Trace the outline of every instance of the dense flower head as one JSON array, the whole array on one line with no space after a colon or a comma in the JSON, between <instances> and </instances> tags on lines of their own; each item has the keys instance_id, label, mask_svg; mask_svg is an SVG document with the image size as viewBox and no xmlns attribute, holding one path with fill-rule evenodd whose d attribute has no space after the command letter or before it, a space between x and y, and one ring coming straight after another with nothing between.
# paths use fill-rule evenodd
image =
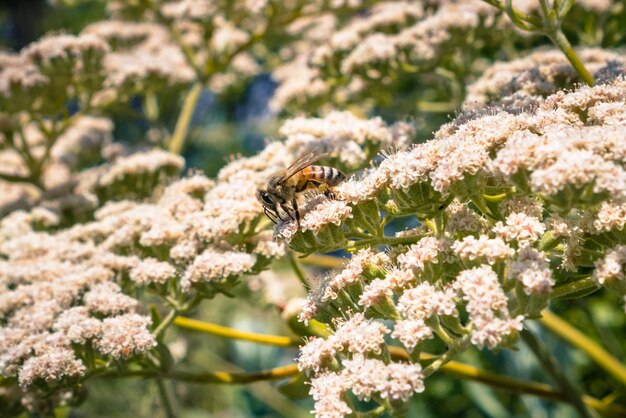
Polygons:
<instances>
[{"instance_id":1,"label":"dense flower head","mask_svg":"<svg viewBox=\"0 0 626 418\"><path fill-rule=\"evenodd\" d=\"M57 381L66 376L80 376L85 373L86 368L82 362L76 359L71 349L65 348L31 357L26 360L22 366L19 375L19 383L23 386L28 386L38 379L43 379L49 381Z\"/></svg>"},{"instance_id":2,"label":"dense flower head","mask_svg":"<svg viewBox=\"0 0 626 418\"><path fill-rule=\"evenodd\" d=\"M72 216L82 217L109 200L150 195L160 183L169 182L178 175L185 164L179 156L159 150L146 150L127 155L123 152L118 155L106 156L111 145L113 125L109 119L84 115L76 117L50 148L50 159L43 169L43 185L48 191L37 190L32 185L0 181L0 188L6 191L0 201L0 215L18 208L30 212L22 218L30 227L49 226L67 223ZM0 173L16 175L28 175L28 161L16 158L19 154L13 149L0 149L0 160L6 163ZM43 155L47 146L41 126L28 125L24 133L29 148L36 156ZM96 167L86 167L103 159L104 163ZM44 130L52 127L44 125Z\"/></svg>"},{"instance_id":3,"label":"dense flower head","mask_svg":"<svg viewBox=\"0 0 626 418\"><path fill-rule=\"evenodd\" d=\"M96 346L101 353L110 355L114 358L126 358L134 354L150 350L156 346L156 342L152 334L147 329L151 322L149 318L135 314L126 314L115 317L107 318L103 320L100 338L96 342Z\"/></svg>"},{"instance_id":4,"label":"dense flower head","mask_svg":"<svg viewBox=\"0 0 626 418\"><path fill-rule=\"evenodd\" d=\"M376 278L364 288L363 291L357 303L365 308L378 305L385 302L387 299L393 295L393 283L389 280Z\"/></svg>"},{"instance_id":5,"label":"dense flower head","mask_svg":"<svg viewBox=\"0 0 626 418\"><path fill-rule=\"evenodd\" d=\"M398 258L399 265L404 268L416 271L423 271L429 263L439 264L439 259L441 252L446 248L446 242L442 240L432 237L426 237L419 240L417 244L414 244L409 247L407 252L401 254Z\"/></svg>"},{"instance_id":6,"label":"dense flower head","mask_svg":"<svg viewBox=\"0 0 626 418\"><path fill-rule=\"evenodd\" d=\"M0 100L5 116L21 114L22 120L27 120L27 114L38 115L47 115L51 113L62 111L65 101L80 98L79 90L93 94L101 88L103 79L103 61L109 52L109 45L98 37L88 34L76 36L67 34L49 34L22 49L19 56L14 56L10 59L3 59L0 68Z\"/></svg>"},{"instance_id":7,"label":"dense flower head","mask_svg":"<svg viewBox=\"0 0 626 418\"><path fill-rule=\"evenodd\" d=\"M447 218L446 227L446 232L451 236L457 233L468 233L483 232L488 225L487 220L479 215L477 212L471 209L467 205L461 204L458 200L454 200L445 210Z\"/></svg>"},{"instance_id":8,"label":"dense flower head","mask_svg":"<svg viewBox=\"0 0 626 418\"><path fill-rule=\"evenodd\" d=\"M508 299L500 283L498 276L491 267L485 265L468 270L461 271L458 276L454 286L466 302L465 307L474 326L471 342L480 348L486 345L491 349L501 344L505 337L522 328L523 314L511 319L507 305Z\"/></svg>"},{"instance_id":9,"label":"dense flower head","mask_svg":"<svg viewBox=\"0 0 626 418\"><path fill-rule=\"evenodd\" d=\"M375 321L367 320L363 314L357 313L350 318L344 321L339 321L334 336L336 337L338 346L345 348L349 353L356 354L373 353L380 354L384 341L385 335L389 333L389 329L379 322Z\"/></svg>"},{"instance_id":10,"label":"dense flower head","mask_svg":"<svg viewBox=\"0 0 626 418\"><path fill-rule=\"evenodd\" d=\"M411 139L412 130L409 124L398 123L394 126L389 126L379 117L367 120L360 119L351 112L335 112L328 113L324 118L307 118L299 117L288 120L280 129L278 133L287 138L286 147L300 149L303 154L314 146L318 152L328 152L330 157L336 158L349 167L357 167L367 160L367 154L361 147L366 144L373 145L383 150L389 147L401 148L406 146Z\"/></svg>"},{"instance_id":11,"label":"dense flower head","mask_svg":"<svg viewBox=\"0 0 626 418\"><path fill-rule=\"evenodd\" d=\"M462 294L467 303L466 307L470 315L478 317L491 315L495 312L506 312L508 300L501 286L497 275L490 266L484 265L471 269L462 271L459 275L454 285L457 290Z\"/></svg>"},{"instance_id":12,"label":"dense flower head","mask_svg":"<svg viewBox=\"0 0 626 418\"><path fill-rule=\"evenodd\" d=\"M327 339L319 337L314 337L308 340L304 346L300 347L300 353L298 359L298 368L302 371L311 370L317 373L321 370L326 368L326 364L331 364L337 353L339 348L335 337L332 336Z\"/></svg>"},{"instance_id":13,"label":"dense flower head","mask_svg":"<svg viewBox=\"0 0 626 418\"><path fill-rule=\"evenodd\" d=\"M84 345L92 342L100 355L125 356L142 353L154 347L156 342L148 330L150 319L134 312L139 302L122 292L118 285L110 281L113 276L112 272L102 267L89 267L89 263L74 260L60 263L52 261L42 263L35 261L40 254L34 256L35 260L23 259L14 263L22 266L16 270L11 269L3 279L5 291L1 307L5 322L0 331L7 339L7 344L0 347L0 373L5 376L18 376L21 385L28 386L41 379L50 382L83 375L87 370L82 358L75 353L72 344ZM112 337L112 331L123 334L127 340L122 343L121 337ZM27 347L36 347L32 351ZM49 254L42 257L53 257Z\"/></svg>"},{"instance_id":14,"label":"dense flower head","mask_svg":"<svg viewBox=\"0 0 626 418\"><path fill-rule=\"evenodd\" d=\"M524 213L511 213L506 219L505 223L498 222L493 229L495 233L507 241L515 241L522 243L535 241L541 237L545 231L545 225L538 220L537 218L529 216Z\"/></svg>"},{"instance_id":15,"label":"dense flower head","mask_svg":"<svg viewBox=\"0 0 626 418\"><path fill-rule=\"evenodd\" d=\"M402 320L396 322L393 332L391 334L392 337L400 341L404 347L411 351L423 341L427 339L431 339L434 337L432 328L427 325L423 319L408 319Z\"/></svg>"},{"instance_id":16,"label":"dense flower head","mask_svg":"<svg viewBox=\"0 0 626 418\"><path fill-rule=\"evenodd\" d=\"M317 233L325 224L332 224L339 225L346 219L352 216L351 213L351 208L342 201L326 199L322 199L320 203L315 205L312 210L308 212L303 218L300 223L301 231L305 231L309 230Z\"/></svg>"},{"instance_id":17,"label":"dense flower head","mask_svg":"<svg viewBox=\"0 0 626 418\"><path fill-rule=\"evenodd\" d=\"M543 252L528 246L524 246L518 252L517 259L509 264L509 277L514 278L522 282L524 290L527 294L534 293L549 293L552 289L554 282L551 269L549 267L547 256Z\"/></svg>"},{"instance_id":18,"label":"dense flower head","mask_svg":"<svg viewBox=\"0 0 626 418\"><path fill-rule=\"evenodd\" d=\"M407 401L414 393L424 392L424 387L420 364L409 364L395 363L385 364L382 360L368 359L360 355L350 360L343 360L343 373L348 381L349 388L358 399L368 401L376 392L384 399Z\"/></svg>"},{"instance_id":19,"label":"dense flower head","mask_svg":"<svg viewBox=\"0 0 626 418\"><path fill-rule=\"evenodd\" d=\"M603 285L610 281L624 281L624 266L626 263L626 246L622 245L618 245L608 251L605 257L596 261L593 276L594 280L596 280L598 284Z\"/></svg>"},{"instance_id":20,"label":"dense flower head","mask_svg":"<svg viewBox=\"0 0 626 418\"><path fill-rule=\"evenodd\" d=\"M505 259L513 255L514 250L509 246L500 238L491 239L486 236L482 235L477 239L472 235L464 237L462 241L456 241L451 248L461 259L473 261L479 259L485 259L489 264L493 264L499 260Z\"/></svg>"},{"instance_id":21,"label":"dense flower head","mask_svg":"<svg viewBox=\"0 0 626 418\"><path fill-rule=\"evenodd\" d=\"M341 418L353 411L344 400L345 392L347 388L347 383L343 376L336 373L329 372L317 376L311 380L311 385L310 394L316 402L314 411L317 417Z\"/></svg>"},{"instance_id":22,"label":"dense flower head","mask_svg":"<svg viewBox=\"0 0 626 418\"><path fill-rule=\"evenodd\" d=\"M397 306L398 313L405 319L415 320L426 319L434 314L445 315L456 315L456 306L449 292L443 292L438 290L428 283L422 283L411 289L404 291L398 301Z\"/></svg>"},{"instance_id":23,"label":"dense flower head","mask_svg":"<svg viewBox=\"0 0 626 418\"><path fill-rule=\"evenodd\" d=\"M205 281L218 280L227 277L247 272L251 270L256 261L253 255L243 253L228 251L222 251L210 249L199 255L189 267L183 275L181 283L184 289L189 289L192 284Z\"/></svg>"},{"instance_id":24,"label":"dense flower head","mask_svg":"<svg viewBox=\"0 0 626 418\"><path fill-rule=\"evenodd\" d=\"M168 263L152 258L146 258L130 271L130 278L139 284L160 283L164 283L176 274L176 269Z\"/></svg>"},{"instance_id":25,"label":"dense flower head","mask_svg":"<svg viewBox=\"0 0 626 418\"><path fill-rule=\"evenodd\" d=\"M108 45L100 40L96 36L87 35L76 37L76 36L60 34L61 35L49 35L32 44L25 49L24 53L27 58L35 62L44 64L42 66L53 65L57 61L70 60L74 59L91 50L98 50L102 53L108 52Z\"/></svg>"},{"instance_id":26,"label":"dense flower head","mask_svg":"<svg viewBox=\"0 0 626 418\"><path fill-rule=\"evenodd\" d=\"M607 202L603 202L598 211L593 222L594 231L597 233L613 230L617 230L619 231L623 230L626 223L626 203L618 204L620 203Z\"/></svg>"},{"instance_id":27,"label":"dense flower head","mask_svg":"<svg viewBox=\"0 0 626 418\"><path fill-rule=\"evenodd\" d=\"M308 322L316 310L316 305L324 304L337 299L342 294L348 291L354 285L360 286L364 279L364 273L370 269L380 269L385 267L389 261L389 257L383 252L379 252L369 249L363 249L354 254L348 263L342 270L331 275L323 280L314 291L310 292L307 301L307 305L310 309L302 310L298 318L304 322ZM366 306L369 302L366 293L360 303ZM370 292L374 293L374 289L370 288Z\"/></svg>"}]
</instances>

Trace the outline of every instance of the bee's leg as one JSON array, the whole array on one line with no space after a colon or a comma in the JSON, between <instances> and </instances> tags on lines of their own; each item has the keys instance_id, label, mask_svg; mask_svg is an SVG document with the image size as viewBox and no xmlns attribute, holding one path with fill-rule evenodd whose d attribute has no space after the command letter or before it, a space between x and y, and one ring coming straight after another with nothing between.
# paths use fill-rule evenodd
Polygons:
<instances>
[{"instance_id":1,"label":"bee's leg","mask_svg":"<svg viewBox=\"0 0 626 418\"><path fill-rule=\"evenodd\" d=\"M335 195L331 188L327 188L324 192L324 195L328 198L332 200L336 199L335 198Z\"/></svg>"},{"instance_id":2,"label":"bee's leg","mask_svg":"<svg viewBox=\"0 0 626 418\"><path fill-rule=\"evenodd\" d=\"M295 220L294 216L291 214L290 210L285 203L284 203L280 205L281 209L287 214L288 218L287 220ZM281 221L285 222L286 220L281 217Z\"/></svg>"},{"instance_id":3,"label":"bee's leg","mask_svg":"<svg viewBox=\"0 0 626 418\"><path fill-rule=\"evenodd\" d=\"M300 213L298 209L297 200L295 194L292 199L292 206L294 210L297 224L298 230L300 230Z\"/></svg>"},{"instance_id":4,"label":"bee's leg","mask_svg":"<svg viewBox=\"0 0 626 418\"><path fill-rule=\"evenodd\" d=\"M269 219L275 224L277 224L276 215L277 214L269 214L272 212L266 207L264 207L264 212Z\"/></svg>"}]
</instances>

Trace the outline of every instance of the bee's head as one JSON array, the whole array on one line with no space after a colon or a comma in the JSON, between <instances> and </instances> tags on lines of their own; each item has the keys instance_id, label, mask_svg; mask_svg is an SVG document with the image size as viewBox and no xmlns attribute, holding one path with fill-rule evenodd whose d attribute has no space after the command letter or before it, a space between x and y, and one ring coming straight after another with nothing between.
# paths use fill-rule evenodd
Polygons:
<instances>
[{"instance_id":1,"label":"bee's head","mask_svg":"<svg viewBox=\"0 0 626 418\"><path fill-rule=\"evenodd\" d=\"M275 210L276 206L275 202L274 201L268 192L264 190L258 190L256 194L256 196L258 200L263 206L273 210Z\"/></svg>"},{"instance_id":2,"label":"bee's head","mask_svg":"<svg viewBox=\"0 0 626 418\"><path fill-rule=\"evenodd\" d=\"M282 191L283 187L283 181L282 174L283 173L279 172L268 178L267 189L273 193L279 193Z\"/></svg>"}]
</instances>

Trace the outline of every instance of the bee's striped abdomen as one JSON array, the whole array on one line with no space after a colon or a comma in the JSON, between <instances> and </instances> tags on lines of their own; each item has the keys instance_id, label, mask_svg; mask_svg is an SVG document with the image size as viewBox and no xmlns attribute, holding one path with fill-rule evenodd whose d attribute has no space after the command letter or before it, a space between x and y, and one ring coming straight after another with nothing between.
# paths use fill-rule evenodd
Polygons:
<instances>
[{"instance_id":1,"label":"bee's striped abdomen","mask_svg":"<svg viewBox=\"0 0 626 418\"><path fill-rule=\"evenodd\" d=\"M303 169L300 173L296 189L298 192L306 189L309 185L314 184L312 185L326 184L332 188L341 182L346 178L345 174L336 168L323 166L317 166L313 165Z\"/></svg>"},{"instance_id":2,"label":"bee's striped abdomen","mask_svg":"<svg viewBox=\"0 0 626 418\"><path fill-rule=\"evenodd\" d=\"M325 182L330 186L335 186L342 182L346 178L345 174L341 171L335 168L331 167L327 167L318 167L323 170L325 178Z\"/></svg>"}]
</instances>

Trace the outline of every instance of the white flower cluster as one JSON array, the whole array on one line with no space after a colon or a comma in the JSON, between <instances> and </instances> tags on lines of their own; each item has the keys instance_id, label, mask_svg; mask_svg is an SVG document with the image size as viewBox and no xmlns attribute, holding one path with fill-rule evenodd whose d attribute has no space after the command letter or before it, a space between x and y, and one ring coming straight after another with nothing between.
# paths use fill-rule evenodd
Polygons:
<instances>
[{"instance_id":1,"label":"white flower cluster","mask_svg":"<svg viewBox=\"0 0 626 418\"><path fill-rule=\"evenodd\" d=\"M296 108L312 104L321 104L328 99L335 104L357 100L361 95L371 99L366 92L370 86L378 89L391 83L397 73L429 72L467 40L467 33L493 26L496 14L494 8L480 1L455 1L447 0L428 4L409 1L387 1L373 4L366 12L356 16L341 26L338 20L320 16L313 24L311 18L303 22L295 21L292 31L302 33L309 42L294 45L291 60L274 71L272 75L280 84L270 106L276 111L292 107ZM328 29L323 36L319 36L320 27Z\"/></svg>"},{"instance_id":2,"label":"white flower cluster","mask_svg":"<svg viewBox=\"0 0 626 418\"><path fill-rule=\"evenodd\" d=\"M516 60L495 63L488 68L479 79L469 86L463 107L467 110L478 110L487 106L499 106L503 105L511 108L526 109L542 101L546 97L555 93L564 87L568 87L579 81L576 71L569 63L561 51L555 50L539 50ZM585 66L598 80L603 81L625 72L626 60L622 54L604 49L579 49L578 53Z\"/></svg>"},{"instance_id":3,"label":"white flower cluster","mask_svg":"<svg viewBox=\"0 0 626 418\"><path fill-rule=\"evenodd\" d=\"M444 204L446 195L465 190L471 190L484 181L493 182L493 190L504 190L512 184L521 190L535 193L567 212L582 198L592 204L609 196L619 206L626 195L626 172L624 168L626 149L621 138L626 127L623 106L615 106L611 113L598 113L597 109L613 104L622 104L626 89L626 80L621 76L612 81L592 87L582 87L568 93L560 92L545 99L534 111L508 113L507 108L492 112L463 114L435 134L435 139L389 156L377 168L366 171L358 178L350 179L337 187L337 197L353 205L379 198L390 199L389 205L411 212L416 210L430 215L438 203ZM514 215L499 227L499 235L506 240L536 240L544 231L533 220L522 215ZM502 205L501 212L508 213L516 206L531 208L537 203L521 202L524 193L506 199L507 206ZM427 197L434 201L425 209L416 202L428 202ZM618 213L610 212L604 212L614 219L619 218ZM474 199L477 194L459 197ZM566 198L572 194L580 197L572 199ZM458 222L472 222L466 218ZM466 228L466 224L453 227Z\"/></svg>"},{"instance_id":4,"label":"white flower cluster","mask_svg":"<svg viewBox=\"0 0 626 418\"><path fill-rule=\"evenodd\" d=\"M410 142L414 134L413 127L408 123L400 122L390 126L385 123L380 117L364 120L347 111L342 112L334 111L321 118L311 118L297 117L286 121L279 130L280 134L287 139L285 144L288 148L300 150L303 154L314 149L322 153L327 152L330 157L338 159L342 163L351 168L357 168L370 159L363 147L367 145L370 149L370 153L376 154L378 150L399 149L405 148Z\"/></svg>"},{"instance_id":5,"label":"white flower cluster","mask_svg":"<svg viewBox=\"0 0 626 418\"><path fill-rule=\"evenodd\" d=\"M302 347L298 365L301 370L314 372L311 382L311 394L316 402L314 411L317 417L333 416L342 417L354 412L346 402L348 390L352 392L359 400L368 401L375 395L391 401L406 401L415 393L424 392L422 369L420 365L394 362L386 362L376 357L381 357L385 337L390 331L379 322L365 319L364 314L356 314L350 318L337 323L336 330L328 339L316 337L310 340ZM341 365L337 371L337 364Z\"/></svg>"},{"instance_id":6,"label":"white flower cluster","mask_svg":"<svg viewBox=\"0 0 626 418\"><path fill-rule=\"evenodd\" d=\"M86 27L82 33L97 37L111 45L112 49L104 58L104 68L106 72L106 78L104 82L104 90L98 93L94 99L95 104L105 103L110 100L117 100L129 98L133 93L141 92L147 88L155 90L172 87L181 84L186 85L195 79L195 72L186 60L179 46L174 43L165 27L154 23L139 23L124 21L109 20L94 23Z\"/></svg>"},{"instance_id":7,"label":"white flower cluster","mask_svg":"<svg viewBox=\"0 0 626 418\"><path fill-rule=\"evenodd\" d=\"M110 119L82 116L75 120L65 132L57 138L50 151L50 158L42 169L43 190L31 184L22 182L15 183L0 179L0 215L11 213L11 217L30 218L30 224L49 227L67 222L71 217L82 218L109 199L147 196L152 193L155 187L176 177L184 168L184 160L179 156L157 149L126 155L124 147L114 145L111 141L112 124ZM1 174L29 177L27 163L13 147L0 150ZM30 125L24 130L32 155L37 156L44 153L47 146L39 130ZM106 158L110 161L95 167L89 166ZM28 215L21 211L29 211Z\"/></svg>"},{"instance_id":8,"label":"white flower cluster","mask_svg":"<svg viewBox=\"0 0 626 418\"><path fill-rule=\"evenodd\" d=\"M22 111L47 113L50 109L59 110L65 103L63 99L68 99L78 95L72 85L83 85L91 93L99 88L98 78L102 70L102 59L109 51L108 44L96 36L87 34L79 36L59 34L47 36L23 49L19 56L0 52L0 101L4 112L17 113ZM33 103L36 98L40 99L38 103Z\"/></svg>"},{"instance_id":9,"label":"white flower cluster","mask_svg":"<svg viewBox=\"0 0 626 418\"><path fill-rule=\"evenodd\" d=\"M248 251L227 246L224 235L205 236L201 240L196 219L216 216L214 205L205 205L203 199L211 197L214 183L203 176L195 176L171 184L155 204L142 204L129 201L110 203L97 211L95 220L52 233L37 232L31 228L36 213L14 212L0 222L0 253L5 260L0 262L0 282L3 289L0 301L0 313L3 319L0 355L0 375L17 376L23 386L28 386L40 380L56 381L84 374L87 366L82 351L72 351L73 344L90 345L101 355L119 359L142 353L154 347L156 342L148 329L152 320L137 313L138 301L126 294L134 287L152 286L156 289L165 289L170 280L177 280L181 288L189 291L192 284L222 280L251 270L257 259L253 252L260 243L257 239L249 245ZM155 157L145 160L155 165ZM215 264L218 259L223 263L219 267Z\"/></svg>"},{"instance_id":10,"label":"white flower cluster","mask_svg":"<svg viewBox=\"0 0 626 418\"><path fill-rule=\"evenodd\" d=\"M86 358L73 349L74 345L89 345L105 358L119 359L142 353L154 347L157 343L147 328L152 324L150 318L135 313L138 301L122 293L121 287L112 281L113 272L88 260L96 248L84 245L64 243L42 235L33 233L24 237L10 241L2 245L2 254L11 249L11 256L0 264L0 282L3 289L0 301L0 312L4 324L0 329L0 375L7 377L17 376L21 386L29 386L37 382L56 382L82 376L87 370Z\"/></svg>"},{"instance_id":11,"label":"white flower cluster","mask_svg":"<svg viewBox=\"0 0 626 418\"><path fill-rule=\"evenodd\" d=\"M470 333L470 341L478 347L495 348L512 343L521 329L525 313L522 309L510 310L509 298L502 285L508 278L497 273L505 262L511 265L513 279L518 280L532 299L538 296L543 301L543 292L550 292L551 278L547 264L528 257L526 247L518 254L499 238L470 238L447 245L432 237L423 238L392 260L389 254L366 249L357 252L342 271L332 275L311 293L301 309L300 320L306 322L314 318L326 321L335 331L327 338L315 337L302 347L298 363L301 370L312 371L311 382L317 416L345 416L353 409L346 401L346 392L351 391L359 400L369 400L374 396L405 401L414 393L424 391L422 367L416 360L409 364L387 363L382 355L390 337L409 351L419 353L423 342L438 337L450 344L450 339L459 339ZM444 259L451 263L451 251L457 255L456 264L474 261L479 266L460 270L451 264L444 270L440 269L432 285L428 282L429 272ZM529 278L539 267L548 272L548 287L537 285ZM318 385L337 376L342 385L331 391L322 391ZM346 305L358 310L335 324ZM460 311L469 312L467 323L461 322ZM490 261L494 265L480 264L480 260ZM384 323L368 317L385 318Z\"/></svg>"}]
</instances>

